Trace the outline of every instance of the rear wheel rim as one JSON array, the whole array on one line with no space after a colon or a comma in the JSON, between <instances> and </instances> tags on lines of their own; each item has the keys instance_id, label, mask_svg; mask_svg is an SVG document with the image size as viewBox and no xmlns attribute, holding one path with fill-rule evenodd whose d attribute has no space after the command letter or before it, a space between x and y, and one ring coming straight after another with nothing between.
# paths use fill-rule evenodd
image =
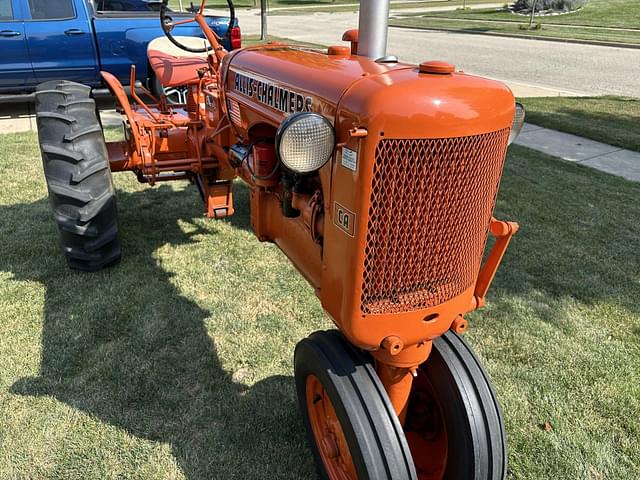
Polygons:
<instances>
[{"instance_id":1,"label":"rear wheel rim","mask_svg":"<svg viewBox=\"0 0 640 480\"><path fill-rule=\"evenodd\" d=\"M331 400L319 379L314 375L308 375L306 382L306 397L307 409L317 448L325 467L329 480L358 480L356 470L345 435Z\"/></svg>"},{"instance_id":2,"label":"rear wheel rim","mask_svg":"<svg viewBox=\"0 0 640 480\"><path fill-rule=\"evenodd\" d=\"M430 380L422 369L418 369L418 374L413 383L411 392L410 401L405 427L405 433L413 458L419 480L440 480L444 478L446 471L449 449L447 426L437 392Z\"/></svg>"}]
</instances>

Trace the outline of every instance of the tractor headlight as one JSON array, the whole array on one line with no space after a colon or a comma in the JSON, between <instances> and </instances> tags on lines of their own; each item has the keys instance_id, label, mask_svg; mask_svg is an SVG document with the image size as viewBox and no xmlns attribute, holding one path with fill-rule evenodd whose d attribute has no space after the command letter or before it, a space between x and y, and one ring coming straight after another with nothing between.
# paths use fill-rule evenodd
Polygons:
<instances>
[{"instance_id":1,"label":"tractor headlight","mask_svg":"<svg viewBox=\"0 0 640 480\"><path fill-rule=\"evenodd\" d=\"M333 126L325 117L316 113L303 112L289 116L280 126L276 135L276 149L279 158L284 166L296 173L310 173L320 168L331 158L335 145L335 136Z\"/></svg>"},{"instance_id":2,"label":"tractor headlight","mask_svg":"<svg viewBox=\"0 0 640 480\"><path fill-rule=\"evenodd\" d=\"M508 142L510 146L520 133L523 127L525 119L525 110L522 104L516 103L515 113L514 116L510 136Z\"/></svg>"}]
</instances>

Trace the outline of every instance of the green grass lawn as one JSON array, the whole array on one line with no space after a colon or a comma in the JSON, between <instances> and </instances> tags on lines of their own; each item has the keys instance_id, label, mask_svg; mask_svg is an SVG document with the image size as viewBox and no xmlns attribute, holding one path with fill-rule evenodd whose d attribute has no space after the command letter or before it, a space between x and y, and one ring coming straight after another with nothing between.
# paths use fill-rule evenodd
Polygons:
<instances>
[{"instance_id":1,"label":"green grass lawn","mask_svg":"<svg viewBox=\"0 0 640 480\"><path fill-rule=\"evenodd\" d=\"M557 37L557 38L630 43L640 43L640 6L636 0L590 0L582 10L569 14L547 17L536 17L536 22L542 23L542 29L529 31L519 28L528 24L529 17L515 15L508 11L492 10L474 10L422 14L414 13L392 20L392 24L416 27L449 29L482 33L491 32L507 34L526 35L537 37ZM617 30L621 28L635 29L632 31ZM598 29L589 27L604 27Z\"/></svg>"},{"instance_id":2,"label":"green grass lawn","mask_svg":"<svg viewBox=\"0 0 640 480\"><path fill-rule=\"evenodd\" d=\"M237 184L237 216L221 222L204 219L196 189L183 183L152 188L138 185L131 174L116 174L124 256L120 265L98 274L73 273L65 267L49 211L35 134L0 135L0 465L1 479L314 479L313 467L294 396L292 357L295 342L312 331L330 326L312 290L274 245L257 243L249 229L247 189ZM520 221L521 226L497 278L486 309L470 316L471 329L466 337L485 363L503 407L510 444L510 479L640 479L640 222L640 185L513 146L497 205L497 217Z\"/></svg>"},{"instance_id":3,"label":"green grass lawn","mask_svg":"<svg viewBox=\"0 0 640 480\"><path fill-rule=\"evenodd\" d=\"M602 97L554 97L526 98L520 99L526 109L527 121L545 127L577 135L632 150L640 151L640 99L611 96Z\"/></svg>"}]
</instances>

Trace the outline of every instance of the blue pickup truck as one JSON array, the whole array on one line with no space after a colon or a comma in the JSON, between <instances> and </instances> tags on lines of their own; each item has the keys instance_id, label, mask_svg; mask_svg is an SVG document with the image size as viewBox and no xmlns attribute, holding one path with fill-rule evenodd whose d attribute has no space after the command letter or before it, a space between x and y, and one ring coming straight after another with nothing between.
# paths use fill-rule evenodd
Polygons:
<instances>
[{"instance_id":1,"label":"blue pickup truck","mask_svg":"<svg viewBox=\"0 0 640 480\"><path fill-rule=\"evenodd\" d=\"M125 84L129 84L130 65L136 65L137 81L148 82L152 73L148 65L146 50L149 42L155 38L164 36L158 13L154 8L135 12L107 10L103 5L117 3L94 0L0 0L0 94L27 94L34 91L37 84L54 79L64 79L78 82L101 89L100 71L107 71L115 75ZM229 17L208 17L209 23L217 34L222 36L228 31ZM182 36L204 36L196 23L176 26L173 33ZM230 50L240 47L240 32L237 22L225 39L226 48ZM188 18L189 14L174 13L172 17L174 21ZM130 2L118 2L123 5Z\"/></svg>"}]
</instances>

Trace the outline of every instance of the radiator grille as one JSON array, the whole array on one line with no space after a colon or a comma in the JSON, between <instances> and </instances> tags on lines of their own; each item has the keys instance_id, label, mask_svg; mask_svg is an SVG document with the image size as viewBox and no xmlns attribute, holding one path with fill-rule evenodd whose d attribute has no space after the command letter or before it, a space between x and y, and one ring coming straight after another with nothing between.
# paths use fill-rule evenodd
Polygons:
<instances>
[{"instance_id":1,"label":"radiator grille","mask_svg":"<svg viewBox=\"0 0 640 480\"><path fill-rule=\"evenodd\" d=\"M376 149L366 242L361 304L361 311L368 314L398 313L436 306L462 293L474 283L479 269L505 158L509 129L476 136L442 139L381 139Z\"/></svg>"}]
</instances>

